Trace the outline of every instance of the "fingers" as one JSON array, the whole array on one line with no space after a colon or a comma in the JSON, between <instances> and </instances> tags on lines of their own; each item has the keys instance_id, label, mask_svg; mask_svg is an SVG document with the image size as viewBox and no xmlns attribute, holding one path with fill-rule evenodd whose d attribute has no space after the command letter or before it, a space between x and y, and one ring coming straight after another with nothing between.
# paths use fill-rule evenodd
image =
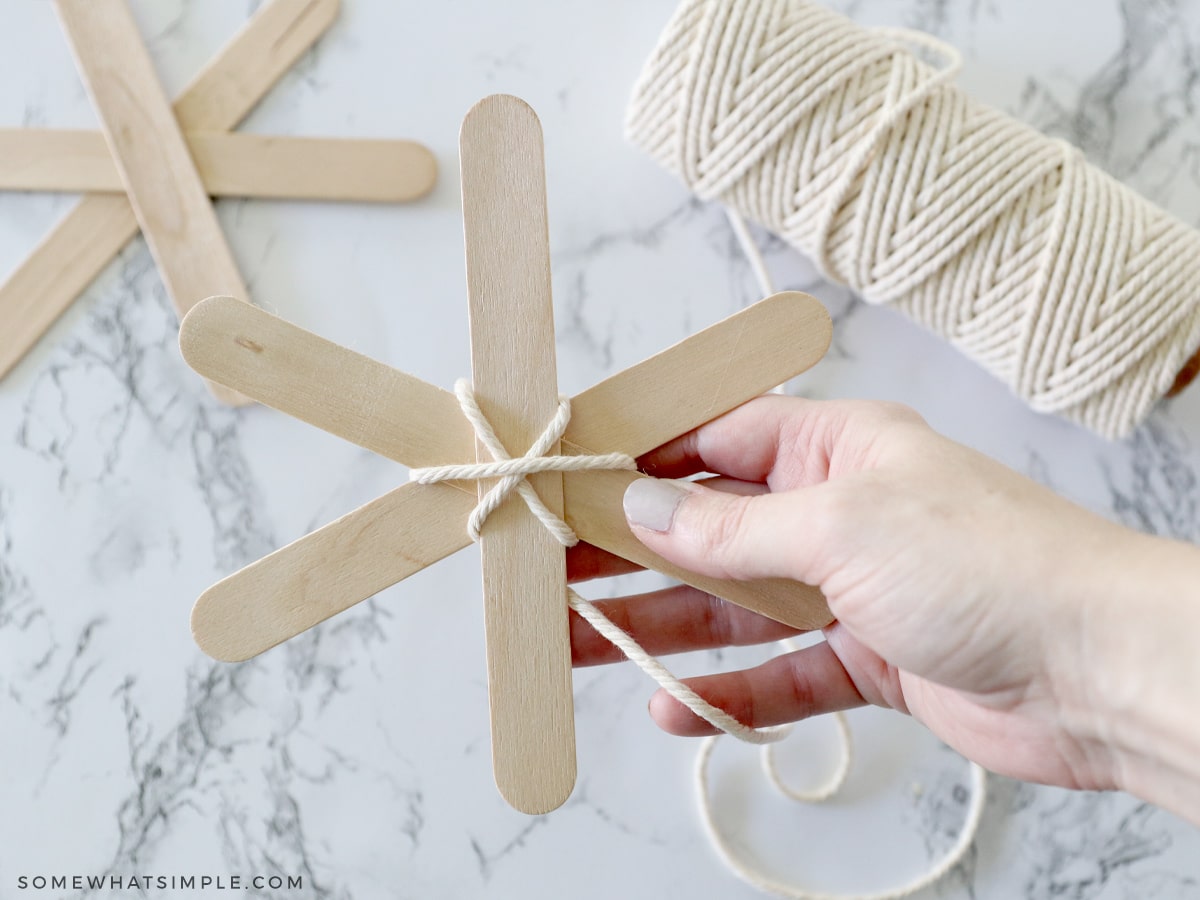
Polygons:
<instances>
[{"instance_id":1,"label":"fingers","mask_svg":"<svg viewBox=\"0 0 1200 900\"><path fill-rule=\"evenodd\" d=\"M688 685L705 699L748 726L761 727L790 723L813 716L863 706L866 702L843 666L827 643L822 643L775 658L755 668L684 680ZM719 733L660 688L651 698L649 712L658 726L669 733L682 736L703 736Z\"/></svg>"},{"instance_id":2,"label":"fingers","mask_svg":"<svg viewBox=\"0 0 1200 900\"><path fill-rule=\"evenodd\" d=\"M780 432L786 420L802 413L809 401L786 402L793 399L769 396L756 399L648 453L639 460L640 467L648 474L661 478L682 478L704 471L720 473L742 481L763 482L771 471L778 449Z\"/></svg>"},{"instance_id":3,"label":"fingers","mask_svg":"<svg viewBox=\"0 0 1200 900\"><path fill-rule=\"evenodd\" d=\"M592 545L582 542L566 550L567 577L570 582L579 582L640 571L643 567Z\"/></svg>"},{"instance_id":4,"label":"fingers","mask_svg":"<svg viewBox=\"0 0 1200 900\"><path fill-rule=\"evenodd\" d=\"M596 604L607 617L629 634L652 655L660 655L729 646L747 646L779 640L798 634L794 629L685 585ZM588 666L619 662L625 656L573 611L570 616L570 626L573 666Z\"/></svg>"},{"instance_id":5,"label":"fingers","mask_svg":"<svg viewBox=\"0 0 1200 900\"><path fill-rule=\"evenodd\" d=\"M656 553L687 570L717 578L736 580L781 577L819 585L821 573L814 571L824 531L829 527L827 484L777 493L748 496L713 490L696 483L648 478L632 482L624 496L624 512L634 534Z\"/></svg>"},{"instance_id":6,"label":"fingers","mask_svg":"<svg viewBox=\"0 0 1200 900\"><path fill-rule=\"evenodd\" d=\"M706 471L745 481L770 483L773 489L816 484L826 480L835 469L848 470L864 465L882 432L899 425L923 422L913 410L896 404L867 401L819 401L774 395L756 399L643 456L639 462L644 472L660 478L680 478Z\"/></svg>"}]
</instances>

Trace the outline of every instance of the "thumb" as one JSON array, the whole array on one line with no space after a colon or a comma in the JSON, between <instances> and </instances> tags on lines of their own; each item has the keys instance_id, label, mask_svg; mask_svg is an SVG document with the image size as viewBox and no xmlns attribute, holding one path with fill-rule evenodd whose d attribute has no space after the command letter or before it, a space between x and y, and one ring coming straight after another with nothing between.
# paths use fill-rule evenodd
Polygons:
<instances>
[{"instance_id":1,"label":"thumb","mask_svg":"<svg viewBox=\"0 0 1200 900\"><path fill-rule=\"evenodd\" d=\"M632 531L647 547L669 561L698 574L733 580L781 577L803 580L809 568L804 531L806 488L775 494L740 495L711 489L695 483L644 477L631 482L624 495L624 512Z\"/></svg>"}]
</instances>

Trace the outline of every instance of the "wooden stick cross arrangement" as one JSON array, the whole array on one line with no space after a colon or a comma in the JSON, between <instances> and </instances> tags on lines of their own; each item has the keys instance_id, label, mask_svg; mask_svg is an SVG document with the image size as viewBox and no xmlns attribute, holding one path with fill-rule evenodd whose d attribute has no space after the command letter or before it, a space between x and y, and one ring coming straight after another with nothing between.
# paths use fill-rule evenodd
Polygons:
<instances>
[{"instance_id":1,"label":"wooden stick cross arrangement","mask_svg":"<svg viewBox=\"0 0 1200 900\"><path fill-rule=\"evenodd\" d=\"M538 119L523 101L502 94L481 100L465 117L460 136L462 195L475 398L505 448L515 457L532 445L558 410L542 136ZM217 296L200 302L182 322L180 341L186 362L208 379L411 467L492 462L452 394L325 340L238 300ZM269 649L469 544L467 519L491 481L404 485L217 583L199 598L192 615L193 632L201 648L219 660L240 661ZM513 496L486 519L481 536L494 773L500 792L515 808L534 815L564 803L576 779L564 548L520 499ZM807 295L782 292L575 396L562 442L545 455L643 454L816 365L830 344L831 322L823 306ZM802 629L825 626L832 619L819 590L780 579L733 583L686 573L651 553L630 533L622 513L622 497L637 471L548 471L527 476L539 498L586 542Z\"/></svg>"},{"instance_id":2,"label":"wooden stick cross arrangement","mask_svg":"<svg viewBox=\"0 0 1200 900\"><path fill-rule=\"evenodd\" d=\"M87 194L0 287L0 378L8 372L141 227L178 314L184 315L196 298L216 294L249 297L209 200L209 195L332 200L409 201L428 193L436 179L436 161L425 147L409 141L313 139L234 134L230 130L334 21L339 0L272 0L259 11L183 92L171 108L125 0L54 0L104 132L0 128L0 189L81 191ZM245 402L239 395L216 388L218 396L231 403Z\"/></svg>"}]
</instances>

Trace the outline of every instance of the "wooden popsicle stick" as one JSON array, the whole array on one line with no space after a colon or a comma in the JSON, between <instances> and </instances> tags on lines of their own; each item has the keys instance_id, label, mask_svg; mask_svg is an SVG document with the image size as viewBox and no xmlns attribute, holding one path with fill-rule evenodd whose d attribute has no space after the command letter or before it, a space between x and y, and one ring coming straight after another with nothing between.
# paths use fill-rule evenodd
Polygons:
<instances>
[{"instance_id":1,"label":"wooden popsicle stick","mask_svg":"<svg viewBox=\"0 0 1200 900\"><path fill-rule=\"evenodd\" d=\"M474 435L453 394L384 364L329 341L258 308L229 297L212 297L199 302L181 321L179 341L183 358L197 373L255 400L397 462L413 467L475 461ZM474 497L475 485L454 485Z\"/></svg>"},{"instance_id":2,"label":"wooden popsicle stick","mask_svg":"<svg viewBox=\"0 0 1200 900\"><path fill-rule=\"evenodd\" d=\"M427 195L436 183L437 163L433 153L421 143L405 140L284 137L250 134L220 134L197 132L186 136L210 193L222 196L374 202L407 202Z\"/></svg>"},{"instance_id":3,"label":"wooden popsicle stick","mask_svg":"<svg viewBox=\"0 0 1200 900\"><path fill-rule=\"evenodd\" d=\"M201 70L173 105L175 115L182 129L198 131L229 131L245 117L271 88L329 28L338 16L342 0L268 0Z\"/></svg>"},{"instance_id":4,"label":"wooden popsicle stick","mask_svg":"<svg viewBox=\"0 0 1200 900\"><path fill-rule=\"evenodd\" d=\"M218 661L237 662L254 657L373 596L469 544L464 521L476 502L476 495L450 485L406 484L230 575L205 591L197 600L192 612L192 632L198 647ZM618 513L622 492L633 476L626 473L573 473L566 476L567 495L576 506L567 508L567 520L577 531L588 530L590 543L709 593L802 630L822 627L833 620L818 589L783 579L731 582L706 577L675 567L646 549L623 525Z\"/></svg>"},{"instance_id":5,"label":"wooden popsicle stick","mask_svg":"<svg viewBox=\"0 0 1200 900\"><path fill-rule=\"evenodd\" d=\"M210 298L197 305L182 322L180 339L185 359L200 373L279 410L402 463L417 466L474 460L473 438L452 394L317 336L268 313L230 298ZM806 295L788 292L766 299L581 393L573 401L573 416L564 441L564 452L590 453L622 449L638 454L735 407L815 365L829 344L832 323L819 303ZM620 497L631 474L586 472L565 474L566 518L584 540L798 628L818 627L829 617L816 590L790 581L723 582L677 569L649 552L624 526ZM240 652L255 655L304 629L288 618L277 628L260 618L237 572L220 584L230 597L221 614L244 643ZM318 573L329 565L340 571L340 562L324 557L319 547L302 539L272 555L285 570ZM680 412L694 392L675 383L676 372L703 371L715 366L725 373L701 406ZM395 582L411 573L405 560L428 555L417 534L414 543L396 541ZM340 604L328 608L329 616L378 591L382 575L363 588L348 580ZM285 607L288 596L262 584L265 604ZM474 502L474 486L449 482L446 486ZM397 534L405 533L406 523L399 517L388 526ZM343 527L352 527L360 512L347 515Z\"/></svg>"},{"instance_id":6,"label":"wooden popsicle stick","mask_svg":"<svg viewBox=\"0 0 1200 900\"><path fill-rule=\"evenodd\" d=\"M58 129L0 128L0 189L22 191L124 193L124 188L102 132Z\"/></svg>"},{"instance_id":7,"label":"wooden popsicle stick","mask_svg":"<svg viewBox=\"0 0 1200 900\"><path fill-rule=\"evenodd\" d=\"M181 323L180 344L184 358L199 374L285 413L405 465L417 467L474 461L474 439L452 393L325 339L265 311L225 296L203 299ZM580 393L572 401L572 418L564 437L564 452L597 453L620 451L637 456L728 411L811 368L822 358L831 341L832 323L823 306L809 295L784 291L752 305ZM705 395L696 391L693 379L713 386Z\"/></svg>"},{"instance_id":8,"label":"wooden popsicle stick","mask_svg":"<svg viewBox=\"0 0 1200 900\"><path fill-rule=\"evenodd\" d=\"M514 97L499 95L480 100L467 114L460 130L460 159L474 388L477 401L503 444L516 456L533 444L558 407L543 150L540 123L528 105ZM576 775L565 551L522 501L506 502L491 515L480 536L482 558L494 776L501 794L515 809L531 814L543 814L563 804L572 791ZM563 491L560 473L531 475L530 483L552 513L562 515ZM481 444L478 459L489 462L493 455ZM493 485L479 483L480 497Z\"/></svg>"},{"instance_id":9,"label":"wooden popsicle stick","mask_svg":"<svg viewBox=\"0 0 1200 900\"><path fill-rule=\"evenodd\" d=\"M139 226L126 196L87 195L67 214L0 286L0 378L8 373L135 234ZM255 14L208 65L189 84L175 104L175 115L184 128L199 130L225 130L233 127L332 23L340 6L338 0L271 0Z\"/></svg>"},{"instance_id":10,"label":"wooden popsicle stick","mask_svg":"<svg viewBox=\"0 0 1200 900\"><path fill-rule=\"evenodd\" d=\"M0 330L0 378L6 376L25 356L41 337L114 257L124 244L137 234L137 222L125 195L87 195L51 230L0 286L0 320L5 324Z\"/></svg>"},{"instance_id":11,"label":"wooden popsicle stick","mask_svg":"<svg viewBox=\"0 0 1200 900\"><path fill-rule=\"evenodd\" d=\"M191 619L192 634L202 650L217 660L236 662L251 658L374 595L471 543L463 525L476 500L473 495L441 485L406 484L263 558L210 587L196 600Z\"/></svg>"},{"instance_id":12,"label":"wooden popsicle stick","mask_svg":"<svg viewBox=\"0 0 1200 900\"><path fill-rule=\"evenodd\" d=\"M832 322L825 307L813 297L799 292L781 292L769 297L594 385L572 399L573 416L564 441L594 453L621 451L637 457L766 392L814 366L826 354L832 338Z\"/></svg>"},{"instance_id":13,"label":"wooden popsicle stick","mask_svg":"<svg viewBox=\"0 0 1200 900\"><path fill-rule=\"evenodd\" d=\"M406 202L426 195L435 184L437 167L433 154L420 143L403 140L304 138L235 133L190 131L184 135L194 162L209 196L368 202ZM125 189L102 132L22 128L0 130L0 190L124 193Z\"/></svg>"},{"instance_id":14,"label":"wooden popsicle stick","mask_svg":"<svg viewBox=\"0 0 1200 900\"><path fill-rule=\"evenodd\" d=\"M55 7L71 45L80 73L104 128L104 132L134 211L168 292L181 318L201 298L215 294L229 294L248 301L248 293L167 99L158 82L155 69L125 0L55 0ZM237 404L246 400L219 385L213 391L225 402Z\"/></svg>"}]
</instances>

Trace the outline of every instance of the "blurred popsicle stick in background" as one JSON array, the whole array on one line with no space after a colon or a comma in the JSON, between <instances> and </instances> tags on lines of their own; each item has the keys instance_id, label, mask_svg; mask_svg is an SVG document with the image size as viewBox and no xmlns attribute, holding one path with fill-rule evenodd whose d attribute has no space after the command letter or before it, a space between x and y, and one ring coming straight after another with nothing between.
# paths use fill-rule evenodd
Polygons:
<instances>
[{"instance_id":1,"label":"blurred popsicle stick in background","mask_svg":"<svg viewBox=\"0 0 1200 900\"><path fill-rule=\"evenodd\" d=\"M217 197L375 202L406 202L426 195L435 184L437 168L432 152L419 143L403 140L315 138L194 131L183 134L207 195ZM125 193L124 184L101 131L0 128L0 190L99 193Z\"/></svg>"}]
</instances>

